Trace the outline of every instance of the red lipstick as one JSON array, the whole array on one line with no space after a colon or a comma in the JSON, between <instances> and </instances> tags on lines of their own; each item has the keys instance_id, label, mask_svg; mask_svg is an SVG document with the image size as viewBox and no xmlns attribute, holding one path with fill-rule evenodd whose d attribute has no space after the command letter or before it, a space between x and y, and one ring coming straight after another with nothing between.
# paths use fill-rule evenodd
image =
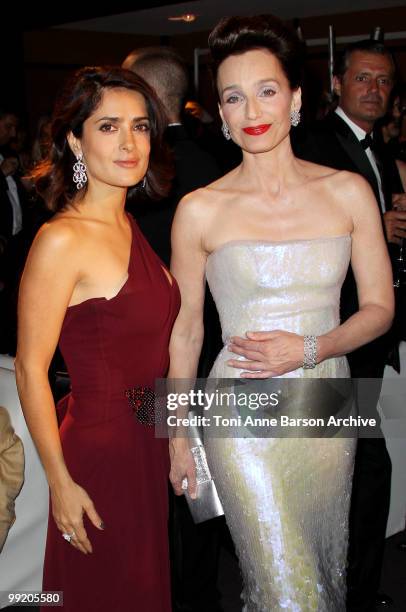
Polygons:
<instances>
[{"instance_id":1,"label":"red lipstick","mask_svg":"<svg viewBox=\"0 0 406 612\"><path fill-rule=\"evenodd\" d=\"M261 135L267 131L271 126L271 124L261 124L261 125L243 128L244 132L250 135L256 136Z\"/></svg>"}]
</instances>

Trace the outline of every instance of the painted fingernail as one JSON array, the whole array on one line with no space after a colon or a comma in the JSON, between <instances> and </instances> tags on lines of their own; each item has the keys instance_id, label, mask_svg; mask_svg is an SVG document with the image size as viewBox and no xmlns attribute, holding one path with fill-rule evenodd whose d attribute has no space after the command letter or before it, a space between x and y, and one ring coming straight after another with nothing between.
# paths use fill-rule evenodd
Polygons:
<instances>
[{"instance_id":1,"label":"painted fingernail","mask_svg":"<svg viewBox=\"0 0 406 612\"><path fill-rule=\"evenodd\" d=\"M105 524L102 520L99 525L99 528L103 530L105 529Z\"/></svg>"}]
</instances>

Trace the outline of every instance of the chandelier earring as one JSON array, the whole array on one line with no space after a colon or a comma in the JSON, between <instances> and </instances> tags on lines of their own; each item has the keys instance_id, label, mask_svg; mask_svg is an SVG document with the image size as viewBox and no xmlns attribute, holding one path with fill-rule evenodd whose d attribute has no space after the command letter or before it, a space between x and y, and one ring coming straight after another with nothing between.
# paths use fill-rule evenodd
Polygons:
<instances>
[{"instance_id":1,"label":"chandelier earring","mask_svg":"<svg viewBox=\"0 0 406 612\"><path fill-rule=\"evenodd\" d=\"M225 137L226 140L230 140L231 138L231 136L229 128L226 122L224 121L223 121L221 129L224 137Z\"/></svg>"},{"instance_id":2,"label":"chandelier earring","mask_svg":"<svg viewBox=\"0 0 406 612\"><path fill-rule=\"evenodd\" d=\"M85 163L83 160L83 154L78 154L76 157L77 160L73 166L73 182L75 183L78 190L82 189L88 180L87 175L87 168Z\"/></svg>"},{"instance_id":3,"label":"chandelier earring","mask_svg":"<svg viewBox=\"0 0 406 612\"><path fill-rule=\"evenodd\" d=\"M292 109L291 112L290 116L291 124L293 127L297 127L299 125L301 117L300 111L296 109Z\"/></svg>"}]
</instances>

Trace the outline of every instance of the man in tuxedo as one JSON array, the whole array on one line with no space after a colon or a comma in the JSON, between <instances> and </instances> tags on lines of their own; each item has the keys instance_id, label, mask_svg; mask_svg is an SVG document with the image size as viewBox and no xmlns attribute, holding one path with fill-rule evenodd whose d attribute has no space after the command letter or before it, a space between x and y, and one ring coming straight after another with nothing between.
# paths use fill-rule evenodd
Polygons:
<instances>
[{"instance_id":1,"label":"man in tuxedo","mask_svg":"<svg viewBox=\"0 0 406 612\"><path fill-rule=\"evenodd\" d=\"M187 68L182 58L171 47L150 47L134 50L123 63L123 67L136 72L151 85L164 105L168 121L166 140L174 155L175 173L173 187L169 197L159 202L136 203L131 209L141 229L153 248L165 263L169 266L171 249L170 236L173 217L179 200L186 194L219 178L220 170L214 158L197 144L184 126L182 112L189 85ZM178 497L171 494L170 537L171 541L173 608L175 612L221 612L217 587L217 575L220 533L222 522L218 519L197 525L193 521L184 496ZM215 306L208 289L206 293L204 318L205 338L199 365L198 376L207 376L213 362L222 345L220 327Z\"/></svg>"},{"instance_id":2,"label":"man in tuxedo","mask_svg":"<svg viewBox=\"0 0 406 612\"><path fill-rule=\"evenodd\" d=\"M21 250L22 232L26 219L26 201L25 190L17 174L19 162L17 158L8 146L11 140L16 137L18 122L18 118L14 109L0 104L0 319L3 323L0 327L0 352L12 352L15 344L14 338L15 334L14 299L12 295L12 287L16 272L16 257Z\"/></svg>"},{"instance_id":3,"label":"man in tuxedo","mask_svg":"<svg viewBox=\"0 0 406 612\"><path fill-rule=\"evenodd\" d=\"M22 208L19 195L19 188L18 183L14 177L18 167L18 161L16 157L10 154L7 147L11 140L16 137L18 120L17 116L13 110L5 107L0 107L0 237L5 242L12 236L17 234L22 229Z\"/></svg>"},{"instance_id":4,"label":"man in tuxedo","mask_svg":"<svg viewBox=\"0 0 406 612\"><path fill-rule=\"evenodd\" d=\"M406 236L406 212L395 210L392 205L393 194L401 194L403 190L395 162L387 154L381 157L379 137L373 132L376 121L385 114L394 81L395 69L393 58L382 43L370 40L354 43L345 50L335 70L334 89L338 99L338 108L306 131L293 135L293 146L297 156L330 167L359 173L368 181L375 194L388 244L389 249L396 249L401 238ZM390 497L391 465L384 438L358 440L354 474L349 527L350 531L347 582L348 590L347 609L352 612L371 612L378 603L391 604L390 598L376 592L379 586ZM389 362L399 368L395 326L387 334L348 355L352 378L382 378L385 366ZM355 279L350 268L344 283L341 296L341 320L345 322L358 308ZM380 385L378 381L374 402L378 400ZM404 194L397 196L398 201L404 200Z\"/></svg>"},{"instance_id":5,"label":"man in tuxedo","mask_svg":"<svg viewBox=\"0 0 406 612\"><path fill-rule=\"evenodd\" d=\"M137 219L138 224L154 249L165 263L169 266L170 258L170 234L173 217L179 200L188 193L213 181L221 175L215 160L194 141L184 126L182 112L189 85L187 68L182 58L171 47L148 47L134 50L125 60L122 66L135 72L145 79L153 87L164 106L168 121L165 138L174 155L175 173L173 188L168 198L156 203L137 204L131 211Z\"/></svg>"}]
</instances>

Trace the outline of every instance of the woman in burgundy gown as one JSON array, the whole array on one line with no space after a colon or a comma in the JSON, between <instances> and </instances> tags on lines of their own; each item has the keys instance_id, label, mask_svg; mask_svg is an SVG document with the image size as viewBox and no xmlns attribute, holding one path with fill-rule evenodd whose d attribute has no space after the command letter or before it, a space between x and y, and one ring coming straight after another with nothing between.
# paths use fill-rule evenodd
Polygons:
<instances>
[{"instance_id":1,"label":"woman in burgundy gown","mask_svg":"<svg viewBox=\"0 0 406 612\"><path fill-rule=\"evenodd\" d=\"M63 591L65 612L121 611L170 612L169 560L167 536L167 487L169 467L167 440L156 438L151 400L155 379L166 375L169 363L168 346L172 324L179 308L179 293L175 282L124 209L128 187L136 185L150 196L163 195L168 183L161 138L165 119L153 91L139 77L121 69L81 69L71 82L55 108L51 157L38 171L37 184L56 216L41 229L31 250L21 284L19 312L19 343L16 364L17 382L25 415L50 483L51 504L44 569L44 591ZM71 378L72 392L59 403L60 431L47 379L47 369L58 339Z\"/></svg>"}]
</instances>

